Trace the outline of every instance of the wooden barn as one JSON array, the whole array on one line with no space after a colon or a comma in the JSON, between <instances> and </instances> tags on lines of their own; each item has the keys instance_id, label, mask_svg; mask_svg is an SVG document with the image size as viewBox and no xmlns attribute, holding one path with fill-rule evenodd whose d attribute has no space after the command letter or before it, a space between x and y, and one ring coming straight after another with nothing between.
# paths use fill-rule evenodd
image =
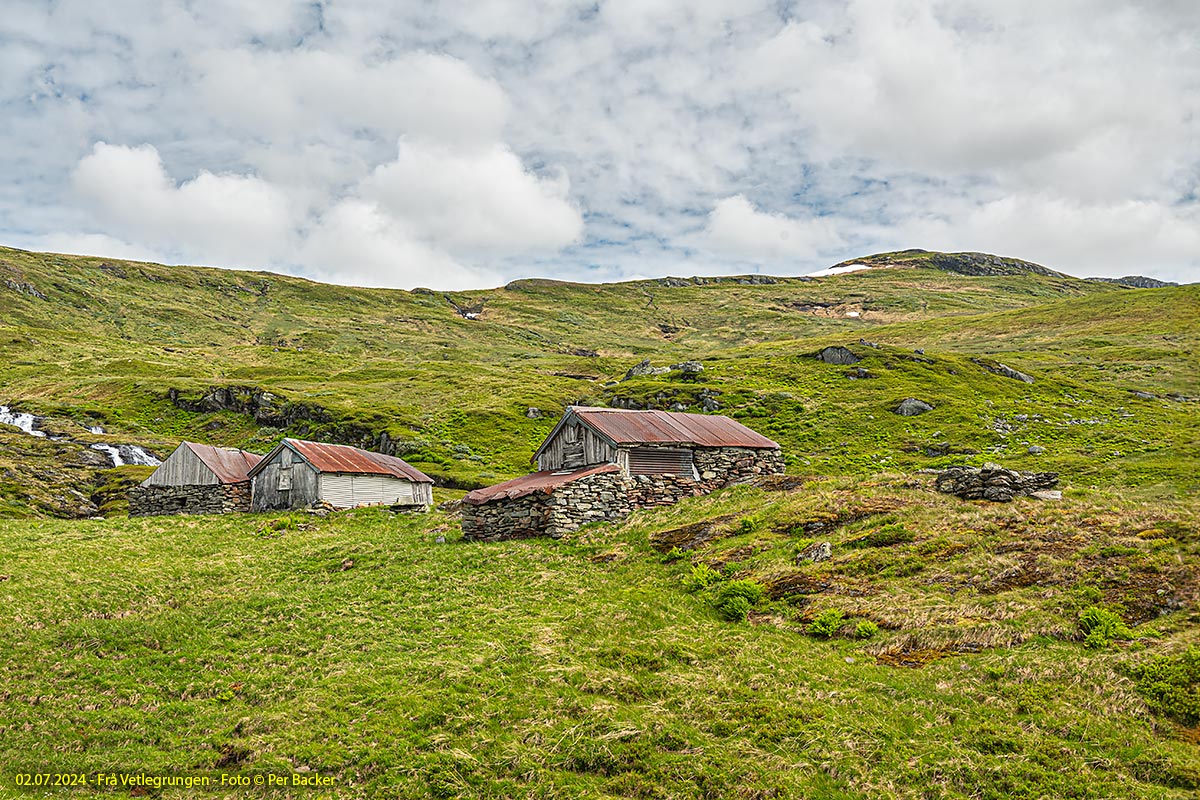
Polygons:
<instances>
[{"instance_id":1,"label":"wooden barn","mask_svg":"<svg viewBox=\"0 0 1200 800\"><path fill-rule=\"evenodd\" d=\"M302 508L324 503L340 509L371 505L405 506L427 511L432 502L432 479L399 458L344 445L326 444L288 438L281 442L250 471L252 483L252 510L257 511Z\"/></svg>"},{"instance_id":2,"label":"wooden barn","mask_svg":"<svg viewBox=\"0 0 1200 800\"><path fill-rule=\"evenodd\" d=\"M783 473L784 461L778 444L728 417L652 410L630 410L571 406L534 455L539 472L468 493L463 500L462 525L466 540L491 540L543 535L558 536L591 521L619 519L634 509L667 504L761 476Z\"/></svg>"},{"instance_id":3,"label":"wooden barn","mask_svg":"<svg viewBox=\"0 0 1200 800\"><path fill-rule=\"evenodd\" d=\"M777 457L780 445L729 417L655 410L631 410L570 406L535 453L534 458L540 471L555 471L608 463L618 465L626 475L673 475L697 480L736 477L738 462L765 454Z\"/></svg>"},{"instance_id":4,"label":"wooden barn","mask_svg":"<svg viewBox=\"0 0 1200 800\"><path fill-rule=\"evenodd\" d=\"M248 512L251 508L251 485L249 472L263 457L241 450L188 442L183 442L143 483L129 491L130 516Z\"/></svg>"}]
</instances>

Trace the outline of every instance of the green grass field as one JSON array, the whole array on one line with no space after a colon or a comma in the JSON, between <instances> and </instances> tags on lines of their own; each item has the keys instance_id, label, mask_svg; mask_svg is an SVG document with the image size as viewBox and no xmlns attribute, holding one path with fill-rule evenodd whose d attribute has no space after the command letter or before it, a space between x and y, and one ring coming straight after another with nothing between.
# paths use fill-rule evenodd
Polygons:
<instances>
[{"instance_id":1,"label":"green grass field","mask_svg":"<svg viewBox=\"0 0 1200 800\"><path fill-rule=\"evenodd\" d=\"M3 522L0 653L6 679L0 695L0 785L12 792L15 773L316 774L335 780L324 797L1188 797L1200 787L1197 719L1152 712L1133 671L1138 664L1198 647L1196 503L1142 502L1090 490L1071 490L1063 503L984 506L938 495L905 477L872 481L818 480L786 493L744 487L553 540L478 545L462 542L452 518L356 510L321 519L307 515ZM1118 610L1130 621L1129 639L1087 648L1077 621L1091 605ZM717 610L723 587L741 579L767 587L745 622L726 621ZM792 563L816 522L835 551L831 561L799 568ZM829 638L814 632L815 621L831 609L846 615ZM716 529L699 549L683 549L698 526ZM687 584L707 568L718 577L706 589ZM878 627L870 639L854 638L864 620Z\"/></svg>"}]
</instances>

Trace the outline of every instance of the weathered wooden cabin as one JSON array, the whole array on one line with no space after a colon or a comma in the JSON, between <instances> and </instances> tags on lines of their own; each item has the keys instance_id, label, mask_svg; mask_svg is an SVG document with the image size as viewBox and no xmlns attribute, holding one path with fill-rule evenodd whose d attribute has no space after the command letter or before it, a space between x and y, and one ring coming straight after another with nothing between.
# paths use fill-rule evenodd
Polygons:
<instances>
[{"instance_id":1,"label":"weathered wooden cabin","mask_svg":"<svg viewBox=\"0 0 1200 800\"><path fill-rule=\"evenodd\" d=\"M570 406L533 456L540 470L556 471L606 463L618 464L626 475L674 475L698 480L737 473L736 463L765 451L778 455L779 445L729 417L654 410L632 410Z\"/></svg>"},{"instance_id":2,"label":"weathered wooden cabin","mask_svg":"<svg viewBox=\"0 0 1200 800\"><path fill-rule=\"evenodd\" d=\"M224 448L184 441L143 483L128 492L130 516L248 512L251 508L251 485L249 472L263 457L240 449Z\"/></svg>"},{"instance_id":3,"label":"weathered wooden cabin","mask_svg":"<svg viewBox=\"0 0 1200 800\"><path fill-rule=\"evenodd\" d=\"M783 473L784 463L778 444L728 417L652 410L630 410L570 406L534 455L539 472L469 493L464 499L462 524L465 538L488 540L544 535L556 536L592 521L618 518L637 508L675 503L683 497L699 495L762 475Z\"/></svg>"},{"instance_id":4,"label":"weathered wooden cabin","mask_svg":"<svg viewBox=\"0 0 1200 800\"><path fill-rule=\"evenodd\" d=\"M289 438L281 442L250 471L252 483L252 510L259 511L302 508L324 503L340 509L371 505L403 506L424 511L432 504L432 479L399 458L344 445L319 443Z\"/></svg>"}]
</instances>

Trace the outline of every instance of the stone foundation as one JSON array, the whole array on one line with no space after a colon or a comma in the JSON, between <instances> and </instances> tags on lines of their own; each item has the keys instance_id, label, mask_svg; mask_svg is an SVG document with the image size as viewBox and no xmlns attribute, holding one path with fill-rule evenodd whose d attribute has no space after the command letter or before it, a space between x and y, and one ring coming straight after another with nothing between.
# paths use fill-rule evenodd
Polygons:
<instances>
[{"instance_id":1,"label":"stone foundation","mask_svg":"<svg viewBox=\"0 0 1200 800\"><path fill-rule=\"evenodd\" d=\"M548 512L545 534L557 538L590 522L615 520L627 515L633 508L628 493L628 480L619 471L586 477L562 486L546 497L545 502Z\"/></svg>"},{"instance_id":2,"label":"stone foundation","mask_svg":"<svg viewBox=\"0 0 1200 800\"><path fill-rule=\"evenodd\" d=\"M550 496L540 492L514 499L503 499L479 505L462 504L461 508L464 539L478 541L495 541L505 539L519 539L547 535L548 513L546 502Z\"/></svg>"},{"instance_id":3,"label":"stone foundation","mask_svg":"<svg viewBox=\"0 0 1200 800\"><path fill-rule=\"evenodd\" d=\"M128 493L130 517L184 514L220 514L251 511L251 485L249 480L232 484L132 487Z\"/></svg>"},{"instance_id":4,"label":"stone foundation","mask_svg":"<svg viewBox=\"0 0 1200 800\"><path fill-rule=\"evenodd\" d=\"M699 496L735 484L748 482L762 475L782 474L784 462L780 451L745 448L695 448L692 459L700 479L669 474L628 476L618 471L587 476L558 487L552 493L538 492L518 498L502 498L478 505L463 504L462 509L464 540L493 541L541 536L559 537L590 522L617 520L640 508L671 505L686 497Z\"/></svg>"}]
</instances>

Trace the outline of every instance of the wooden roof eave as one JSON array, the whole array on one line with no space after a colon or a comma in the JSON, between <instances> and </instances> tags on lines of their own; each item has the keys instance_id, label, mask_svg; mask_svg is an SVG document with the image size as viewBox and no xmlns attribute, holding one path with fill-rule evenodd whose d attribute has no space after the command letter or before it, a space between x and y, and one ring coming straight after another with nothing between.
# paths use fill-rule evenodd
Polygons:
<instances>
[{"instance_id":1,"label":"wooden roof eave","mask_svg":"<svg viewBox=\"0 0 1200 800\"><path fill-rule=\"evenodd\" d=\"M313 465L294 447L290 445L286 438L284 439L263 457L261 461L247 472L248 479L252 479L258 475L275 456L285 448L290 450L302 461L318 473L322 472Z\"/></svg>"},{"instance_id":2,"label":"wooden roof eave","mask_svg":"<svg viewBox=\"0 0 1200 800\"><path fill-rule=\"evenodd\" d=\"M621 449L619 444L606 434L575 414L575 406L569 406L555 426L543 441L530 460L531 463L536 462L538 458L545 450L548 445L562 429L569 419L573 419L580 424L586 427L616 449Z\"/></svg>"}]
</instances>

